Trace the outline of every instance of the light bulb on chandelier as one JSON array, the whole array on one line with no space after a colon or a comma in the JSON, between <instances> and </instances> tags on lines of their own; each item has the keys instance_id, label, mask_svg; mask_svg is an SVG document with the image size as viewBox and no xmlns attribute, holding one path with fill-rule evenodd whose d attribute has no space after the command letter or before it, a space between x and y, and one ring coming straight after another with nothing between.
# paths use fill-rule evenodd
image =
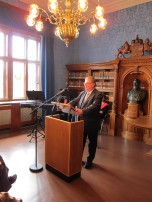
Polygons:
<instances>
[{"instance_id":1,"label":"light bulb on chandelier","mask_svg":"<svg viewBox=\"0 0 152 202\"><path fill-rule=\"evenodd\" d=\"M107 24L107 23L106 19L102 18L99 19L98 27L101 29L105 29Z\"/></svg>"},{"instance_id":2,"label":"light bulb on chandelier","mask_svg":"<svg viewBox=\"0 0 152 202\"><path fill-rule=\"evenodd\" d=\"M35 26L36 30L40 32L41 31L43 30L43 22L40 20L38 20Z\"/></svg>"},{"instance_id":3,"label":"light bulb on chandelier","mask_svg":"<svg viewBox=\"0 0 152 202\"><path fill-rule=\"evenodd\" d=\"M39 8L37 4L32 4L29 9L29 11L30 15L34 18L38 17L39 13Z\"/></svg>"},{"instance_id":4,"label":"light bulb on chandelier","mask_svg":"<svg viewBox=\"0 0 152 202\"><path fill-rule=\"evenodd\" d=\"M85 12L88 8L88 1L86 0L79 0L78 3L78 8L80 12Z\"/></svg>"},{"instance_id":5,"label":"light bulb on chandelier","mask_svg":"<svg viewBox=\"0 0 152 202\"><path fill-rule=\"evenodd\" d=\"M77 28L76 33L76 37L74 38L78 38L79 34L79 30Z\"/></svg>"},{"instance_id":6,"label":"light bulb on chandelier","mask_svg":"<svg viewBox=\"0 0 152 202\"><path fill-rule=\"evenodd\" d=\"M90 30L91 34L95 34L98 29L98 28L95 23L91 25Z\"/></svg>"},{"instance_id":7,"label":"light bulb on chandelier","mask_svg":"<svg viewBox=\"0 0 152 202\"><path fill-rule=\"evenodd\" d=\"M31 16L29 15L26 20L26 21L28 25L29 26L33 26L35 23L35 19Z\"/></svg>"},{"instance_id":8,"label":"light bulb on chandelier","mask_svg":"<svg viewBox=\"0 0 152 202\"><path fill-rule=\"evenodd\" d=\"M56 27L55 32L55 34L58 38L60 34L59 31L59 27Z\"/></svg>"},{"instance_id":9,"label":"light bulb on chandelier","mask_svg":"<svg viewBox=\"0 0 152 202\"><path fill-rule=\"evenodd\" d=\"M61 1L64 2L65 8L63 8L63 6L59 0L48 0L48 5L49 15L44 9L40 8L37 4L32 4L30 7L29 11L29 15L26 20L26 21L29 26L33 26L35 23L35 26L38 31L42 31L43 29L43 23L41 19L41 17L42 13L46 15L46 20L47 20L52 24L56 25L55 35L65 42L65 43L68 48L69 43L73 40L77 38L78 38L79 34L80 26L85 25L87 21L91 19L93 17L94 21L90 28L90 33L95 34L98 29L95 20L95 18L98 22L98 27L101 29L105 29L107 22L104 18L104 10L99 1L100 0L98 0L98 4L94 11L91 11L87 13L84 13L87 11L88 7L88 0L78 0L77 4L75 7L76 1L69 0L65 0ZM37 20L38 16L40 18Z\"/></svg>"},{"instance_id":10,"label":"light bulb on chandelier","mask_svg":"<svg viewBox=\"0 0 152 202\"><path fill-rule=\"evenodd\" d=\"M96 8L95 12L95 16L98 20L99 19L104 15L104 11L103 6L102 8L99 4Z\"/></svg>"},{"instance_id":11,"label":"light bulb on chandelier","mask_svg":"<svg viewBox=\"0 0 152 202\"><path fill-rule=\"evenodd\" d=\"M58 4L57 0L48 0L48 10L52 13L56 13L57 12Z\"/></svg>"}]
</instances>

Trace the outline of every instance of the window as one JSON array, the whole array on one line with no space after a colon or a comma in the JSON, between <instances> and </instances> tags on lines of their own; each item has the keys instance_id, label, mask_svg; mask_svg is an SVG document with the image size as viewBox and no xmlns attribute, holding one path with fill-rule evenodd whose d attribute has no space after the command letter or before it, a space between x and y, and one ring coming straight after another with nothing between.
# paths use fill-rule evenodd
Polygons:
<instances>
[{"instance_id":1,"label":"window","mask_svg":"<svg viewBox=\"0 0 152 202\"><path fill-rule=\"evenodd\" d=\"M15 100L26 99L26 90L40 90L40 37L34 36L14 30L5 28L0 26L0 82L0 101L9 100L7 101Z\"/></svg>"}]
</instances>

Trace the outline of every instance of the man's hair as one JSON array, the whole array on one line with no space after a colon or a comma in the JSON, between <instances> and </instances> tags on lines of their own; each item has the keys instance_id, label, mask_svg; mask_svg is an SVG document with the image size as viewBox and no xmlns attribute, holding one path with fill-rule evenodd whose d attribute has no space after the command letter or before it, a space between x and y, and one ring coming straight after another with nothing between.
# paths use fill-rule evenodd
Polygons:
<instances>
[{"instance_id":1,"label":"man's hair","mask_svg":"<svg viewBox=\"0 0 152 202\"><path fill-rule=\"evenodd\" d=\"M93 76L89 76L84 79L86 80L84 81L89 80L93 83L95 83L95 78Z\"/></svg>"}]
</instances>

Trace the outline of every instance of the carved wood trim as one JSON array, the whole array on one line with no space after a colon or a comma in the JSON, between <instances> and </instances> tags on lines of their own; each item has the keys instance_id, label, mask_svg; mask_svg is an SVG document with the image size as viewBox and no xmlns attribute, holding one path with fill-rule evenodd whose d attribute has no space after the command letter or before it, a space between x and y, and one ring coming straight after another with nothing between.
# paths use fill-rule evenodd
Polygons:
<instances>
[{"instance_id":1,"label":"carved wood trim","mask_svg":"<svg viewBox=\"0 0 152 202\"><path fill-rule=\"evenodd\" d=\"M128 42L127 40L124 44L124 45L119 48L118 49L118 50L115 57L117 58L122 57L120 58L125 58L125 55L128 54L129 54L130 58L137 58L143 56L145 52L151 52L152 55L152 44L149 39L150 38L146 38L145 42L144 43L142 38L141 40L137 34L136 39L131 40L131 46Z\"/></svg>"}]
</instances>

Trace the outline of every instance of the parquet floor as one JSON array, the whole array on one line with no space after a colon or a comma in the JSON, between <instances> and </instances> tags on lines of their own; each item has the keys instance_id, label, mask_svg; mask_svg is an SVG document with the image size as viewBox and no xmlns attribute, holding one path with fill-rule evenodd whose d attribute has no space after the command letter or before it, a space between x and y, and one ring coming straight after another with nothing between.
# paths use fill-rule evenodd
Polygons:
<instances>
[{"instance_id":1,"label":"parquet floor","mask_svg":"<svg viewBox=\"0 0 152 202\"><path fill-rule=\"evenodd\" d=\"M151 149L151 145L147 145L143 142L129 141L119 137L114 137L103 135L99 150L98 148L94 162L93 169L87 170L82 167L81 176L80 178L68 183L56 176L52 173L45 169L45 139L38 137L38 163L43 164L43 171L38 173L33 173L29 170L29 166L35 162L35 147L34 138L30 144L29 141L30 137L26 137L30 130L29 128L24 128L23 130L15 133L11 133L8 131L0 131L0 152L9 168L10 175L16 173L18 177L15 183L9 191L10 195L23 199L23 202L152 202L152 158L147 156L146 153ZM83 156L83 161L86 161L87 153L87 144Z\"/></svg>"}]
</instances>

